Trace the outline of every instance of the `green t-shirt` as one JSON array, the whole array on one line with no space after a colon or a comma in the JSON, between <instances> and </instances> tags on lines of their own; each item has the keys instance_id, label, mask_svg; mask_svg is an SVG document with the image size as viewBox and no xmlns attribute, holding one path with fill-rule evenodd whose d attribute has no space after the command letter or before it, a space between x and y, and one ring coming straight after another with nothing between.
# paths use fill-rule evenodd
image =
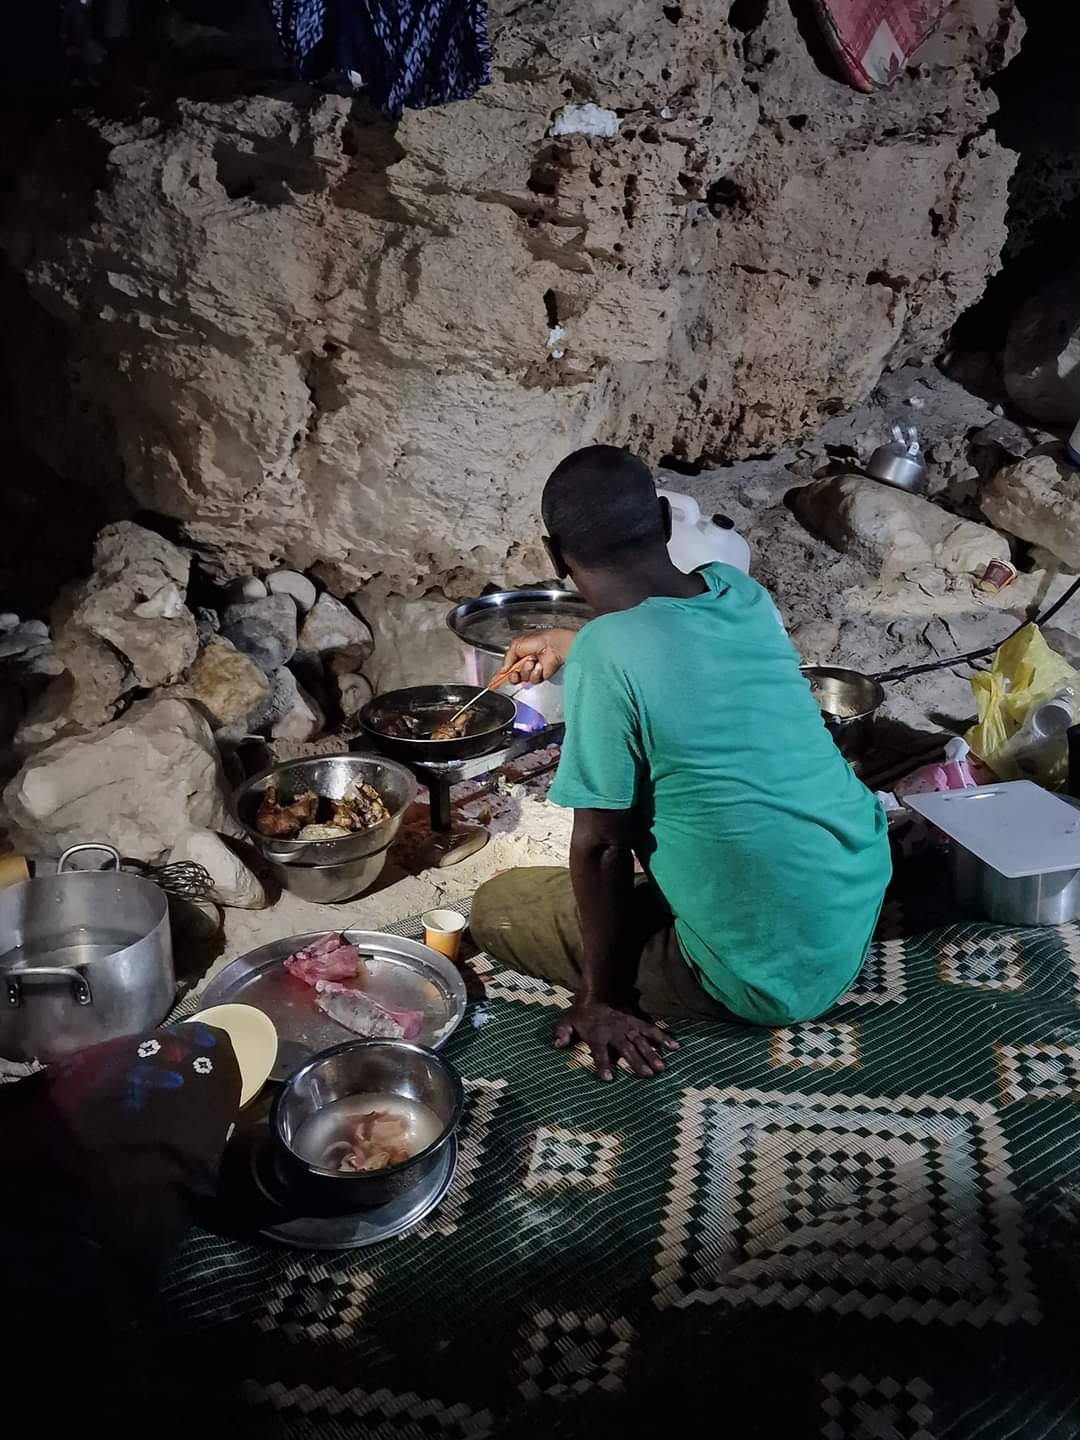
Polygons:
<instances>
[{"instance_id":1,"label":"green t-shirt","mask_svg":"<svg viewBox=\"0 0 1080 1440\"><path fill-rule=\"evenodd\" d=\"M637 812L635 849L673 915L680 946L706 989L736 1014L760 1023L788 1023L821 1015L850 986L865 956L891 870L885 816L833 744L770 595L757 583L733 567L716 563L699 571L708 590L690 599L658 597L591 621L574 640L565 670L566 737L550 799L564 807Z\"/></svg>"}]
</instances>

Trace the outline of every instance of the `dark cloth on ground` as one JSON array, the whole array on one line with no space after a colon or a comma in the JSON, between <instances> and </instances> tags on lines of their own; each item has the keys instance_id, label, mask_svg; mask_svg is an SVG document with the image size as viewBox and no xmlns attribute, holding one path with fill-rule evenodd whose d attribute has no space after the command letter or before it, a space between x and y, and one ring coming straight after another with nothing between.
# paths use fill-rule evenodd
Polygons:
<instances>
[{"instance_id":1,"label":"dark cloth on ground","mask_svg":"<svg viewBox=\"0 0 1080 1440\"><path fill-rule=\"evenodd\" d=\"M577 991L583 979L582 935L569 870L559 867L524 867L505 872L483 884L472 902L470 928L476 944L501 965ZM640 938L640 952L634 965L631 1000L647 1015L659 1017L699 1017L731 1020L737 1018L703 989L684 957L675 934L674 922L651 885L643 877L634 887L635 914L626 931Z\"/></svg>"},{"instance_id":2,"label":"dark cloth on ground","mask_svg":"<svg viewBox=\"0 0 1080 1440\"><path fill-rule=\"evenodd\" d=\"M155 1285L162 1264L193 1223L195 1204L215 1190L220 1159L239 1107L240 1072L229 1036L205 1024L182 1024L93 1045L22 1080L0 1087L0 1147L7 1158L7 1179L0 1191L0 1227L9 1242L4 1255L4 1303L21 1321L7 1343L6 1362L22 1344L31 1360L43 1336L61 1322L69 1343L62 1347L66 1393L88 1416L120 1402L128 1411L141 1391L163 1393L163 1359L149 1342Z\"/></svg>"},{"instance_id":3,"label":"dark cloth on ground","mask_svg":"<svg viewBox=\"0 0 1080 1440\"><path fill-rule=\"evenodd\" d=\"M390 115L400 114L403 109L435 106L471 97L491 79L491 63L485 0L270 0L270 9L284 49L303 78L313 81L335 70L358 75L373 102Z\"/></svg>"}]
</instances>

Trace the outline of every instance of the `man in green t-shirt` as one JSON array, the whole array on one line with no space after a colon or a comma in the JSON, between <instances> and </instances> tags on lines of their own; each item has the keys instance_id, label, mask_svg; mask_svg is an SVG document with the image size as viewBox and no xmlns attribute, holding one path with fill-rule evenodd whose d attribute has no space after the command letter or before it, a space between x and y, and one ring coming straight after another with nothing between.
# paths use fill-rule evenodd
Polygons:
<instances>
[{"instance_id":1,"label":"man in green t-shirt","mask_svg":"<svg viewBox=\"0 0 1080 1440\"><path fill-rule=\"evenodd\" d=\"M566 736L550 800L575 810L569 869L525 868L498 875L479 889L470 921L475 941L502 964L568 986L576 997L557 1025L555 1045L588 1044L602 1080L620 1060L641 1077L663 1069L662 1051L677 1047L651 1016L699 1015L778 1026L822 1015L849 988L863 963L891 872L885 815L834 746L770 596L743 572L719 563L685 575L669 559L670 512L645 465L615 447L595 446L570 456L550 476L541 502L551 556L560 577L570 576L597 616L578 633L552 631L519 636L508 654L518 681L536 683L565 664Z\"/></svg>"}]
</instances>

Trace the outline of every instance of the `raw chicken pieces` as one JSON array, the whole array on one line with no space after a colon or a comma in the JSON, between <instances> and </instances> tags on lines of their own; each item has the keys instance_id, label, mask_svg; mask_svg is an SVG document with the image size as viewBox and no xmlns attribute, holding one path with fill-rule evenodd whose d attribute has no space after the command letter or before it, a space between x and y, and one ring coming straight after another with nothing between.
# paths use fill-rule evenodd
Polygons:
<instances>
[{"instance_id":1,"label":"raw chicken pieces","mask_svg":"<svg viewBox=\"0 0 1080 1440\"><path fill-rule=\"evenodd\" d=\"M406 1123L401 1116L377 1110L368 1113L361 1118L354 1133L350 1148L339 1162L338 1167L341 1171L362 1172L378 1170L403 1163L410 1158Z\"/></svg>"},{"instance_id":2,"label":"raw chicken pieces","mask_svg":"<svg viewBox=\"0 0 1080 1440\"><path fill-rule=\"evenodd\" d=\"M366 973L362 959L356 947L347 942L342 935L328 935L290 956L284 961L284 965L291 975L314 987L320 980L333 982L361 977Z\"/></svg>"},{"instance_id":3,"label":"raw chicken pieces","mask_svg":"<svg viewBox=\"0 0 1080 1440\"><path fill-rule=\"evenodd\" d=\"M420 1031L423 1019L422 1013L414 1010L394 1010L380 1004L362 991L331 981L319 979L315 984L317 1006L332 1019L364 1038L414 1039Z\"/></svg>"}]
</instances>

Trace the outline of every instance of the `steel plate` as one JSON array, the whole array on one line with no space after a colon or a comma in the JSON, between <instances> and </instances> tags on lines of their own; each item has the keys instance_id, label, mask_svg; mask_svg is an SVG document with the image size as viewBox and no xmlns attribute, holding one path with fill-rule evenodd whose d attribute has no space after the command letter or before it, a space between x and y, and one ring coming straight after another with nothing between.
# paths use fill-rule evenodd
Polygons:
<instances>
[{"instance_id":1,"label":"steel plate","mask_svg":"<svg viewBox=\"0 0 1080 1440\"><path fill-rule=\"evenodd\" d=\"M278 1058L270 1078L281 1081L313 1054L358 1036L317 1009L314 989L285 970L283 962L290 955L332 932L322 931L285 937L249 952L226 965L198 997L201 1009L224 1003L244 1003L264 1011L275 1024L279 1038ZM420 943L389 934L351 929L342 932L364 958L369 978L364 990L380 1003L391 1008L420 1010L424 1019L416 1042L439 1050L460 1023L466 1008L465 982L455 966L440 953Z\"/></svg>"}]
</instances>

